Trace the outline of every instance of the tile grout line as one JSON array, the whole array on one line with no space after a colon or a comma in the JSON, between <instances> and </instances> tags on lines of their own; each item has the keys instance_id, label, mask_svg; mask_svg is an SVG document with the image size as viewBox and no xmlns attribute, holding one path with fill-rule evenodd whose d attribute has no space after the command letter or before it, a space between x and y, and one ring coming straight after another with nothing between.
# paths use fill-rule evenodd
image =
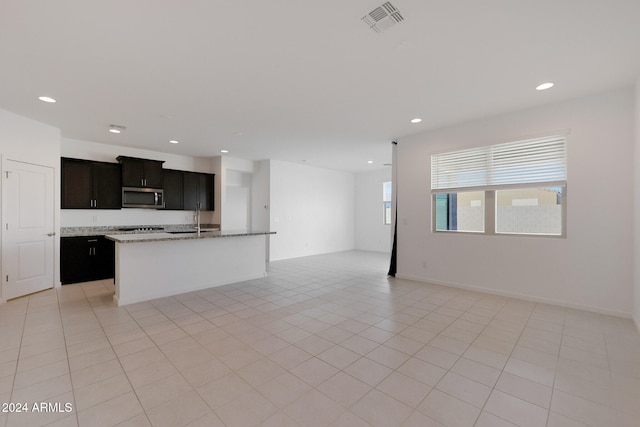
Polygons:
<instances>
[{"instance_id":1,"label":"tile grout line","mask_svg":"<svg viewBox=\"0 0 640 427\"><path fill-rule=\"evenodd\" d=\"M565 339L565 332L564 334L566 319L566 309L564 309L563 312L562 330L558 349L558 353L556 359L556 368L554 371L554 376L551 388L551 394L549 400L549 407L547 415L547 420L546 424L548 425L550 421L552 411L552 407L554 395L556 391L556 387L555 386L558 373L558 369L560 361L560 355L562 351L562 344Z\"/></svg>"},{"instance_id":2,"label":"tile grout line","mask_svg":"<svg viewBox=\"0 0 640 427\"><path fill-rule=\"evenodd\" d=\"M25 304L24 316L22 324L22 332L20 338L20 342L18 348L18 352L16 360L16 365L13 377L11 392L9 396L9 403L13 402L13 395L14 397L16 379L18 375L18 369L20 362L20 356L22 352L22 343L23 343L26 326L27 317L29 310L29 306L31 299L31 295L26 296L27 300ZM5 426L8 426L10 413L8 413L4 419Z\"/></svg>"},{"instance_id":3,"label":"tile grout line","mask_svg":"<svg viewBox=\"0 0 640 427\"><path fill-rule=\"evenodd\" d=\"M150 420L133 386L130 381L130 380L118 355L114 350L113 345L107 333L104 329L102 322L95 309L95 304L93 304L88 296L84 287L82 287L82 290L94 316L96 319L106 339L109 343L110 348L114 353L115 357L133 392L146 418L150 425L152 425ZM103 402L99 402L91 407L94 407L107 402L112 401L122 396L122 394L109 399ZM139 415L134 415L133 417L129 418L118 423L119 424L125 422L134 418ZM80 427L79 416L79 410L78 413L78 424ZM90 409L89 407L84 410Z\"/></svg>"},{"instance_id":4,"label":"tile grout line","mask_svg":"<svg viewBox=\"0 0 640 427\"><path fill-rule=\"evenodd\" d=\"M60 293L63 291L61 287L56 289L56 295L58 310L64 343L64 346L66 357L69 379L71 386L71 392L73 399L73 404L75 409L74 414L78 426L80 426L79 416L79 412L76 400L75 393L75 389L73 385L73 378L71 374L70 358L68 352L67 337L65 333L65 328L62 314L63 310L60 297ZM84 289L82 289L83 294L86 300L86 296L84 293Z\"/></svg>"},{"instance_id":5,"label":"tile grout line","mask_svg":"<svg viewBox=\"0 0 640 427\"><path fill-rule=\"evenodd\" d=\"M474 426L477 423L480 417L485 410L487 404L491 396L496 389L495 388L503 374L505 368L513 354L517 346L518 341L520 340L524 331L532 316L534 311L538 304L535 302L527 317L527 321L525 322L523 327L514 343L513 347L510 353L507 357L507 359L491 389L491 390L480 411L474 422ZM487 412L501 419L503 418L490 412ZM509 298L509 301L519 301L514 299ZM508 303L501 307L501 312ZM493 319L500 313L499 311ZM511 422L506 420L504 421Z\"/></svg>"}]
</instances>

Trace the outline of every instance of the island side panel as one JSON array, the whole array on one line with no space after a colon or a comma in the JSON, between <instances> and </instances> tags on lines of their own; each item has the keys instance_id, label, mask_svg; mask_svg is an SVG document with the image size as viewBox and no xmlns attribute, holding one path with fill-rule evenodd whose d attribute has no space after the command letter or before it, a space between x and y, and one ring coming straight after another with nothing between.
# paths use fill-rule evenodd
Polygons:
<instances>
[{"instance_id":1,"label":"island side panel","mask_svg":"<svg viewBox=\"0 0 640 427\"><path fill-rule=\"evenodd\" d=\"M116 243L116 287L115 300L119 306L208 288L262 277L266 277L265 246L265 235L246 236L200 239L138 242L132 243Z\"/></svg>"}]
</instances>

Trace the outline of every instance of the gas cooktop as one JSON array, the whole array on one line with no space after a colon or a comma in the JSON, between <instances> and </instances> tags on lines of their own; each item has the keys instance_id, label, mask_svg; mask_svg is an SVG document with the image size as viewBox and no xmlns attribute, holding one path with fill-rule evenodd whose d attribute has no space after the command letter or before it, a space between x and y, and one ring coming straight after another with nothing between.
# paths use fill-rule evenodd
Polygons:
<instances>
[{"instance_id":1,"label":"gas cooktop","mask_svg":"<svg viewBox=\"0 0 640 427\"><path fill-rule=\"evenodd\" d=\"M157 231L164 230L164 227L123 227L118 229L120 231Z\"/></svg>"}]
</instances>

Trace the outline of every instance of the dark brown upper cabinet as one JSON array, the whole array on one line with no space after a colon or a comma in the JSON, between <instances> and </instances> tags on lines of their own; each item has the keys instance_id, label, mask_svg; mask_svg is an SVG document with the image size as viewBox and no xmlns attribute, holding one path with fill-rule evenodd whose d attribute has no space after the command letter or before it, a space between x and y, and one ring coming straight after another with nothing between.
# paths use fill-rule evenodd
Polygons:
<instances>
[{"instance_id":1,"label":"dark brown upper cabinet","mask_svg":"<svg viewBox=\"0 0 640 427\"><path fill-rule=\"evenodd\" d=\"M199 205L199 210L214 211L214 183L215 175L213 174L198 173L192 172L184 172L184 189L183 194L184 210L196 210Z\"/></svg>"},{"instance_id":2,"label":"dark brown upper cabinet","mask_svg":"<svg viewBox=\"0 0 640 427\"><path fill-rule=\"evenodd\" d=\"M186 210L191 211L195 210L199 207L201 210L214 211L214 174L209 174L167 169L163 169L164 181L164 195L165 209L170 210Z\"/></svg>"},{"instance_id":3,"label":"dark brown upper cabinet","mask_svg":"<svg viewBox=\"0 0 640 427\"><path fill-rule=\"evenodd\" d=\"M162 165L164 162L160 161L136 158L124 156L118 156L117 159L120 163L122 167L122 187L133 187L154 188L158 189L163 188L163 170Z\"/></svg>"},{"instance_id":4,"label":"dark brown upper cabinet","mask_svg":"<svg viewBox=\"0 0 640 427\"><path fill-rule=\"evenodd\" d=\"M163 169L163 178L164 200L165 205L164 209L169 210L184 210L183 195L183 182L184 172L179 170Z\"/></svg>"},{"instance_id":5,"label":"dark brown upper cabinet","mask_svg":"<svg viewBox=\"0 0 640 427\"><path fill-rule=\"evenodd\" d=\"M67 158L61 158L61 204L63 209L121 209L121 169L119 164Z\"/></svg>"}]
</instances>

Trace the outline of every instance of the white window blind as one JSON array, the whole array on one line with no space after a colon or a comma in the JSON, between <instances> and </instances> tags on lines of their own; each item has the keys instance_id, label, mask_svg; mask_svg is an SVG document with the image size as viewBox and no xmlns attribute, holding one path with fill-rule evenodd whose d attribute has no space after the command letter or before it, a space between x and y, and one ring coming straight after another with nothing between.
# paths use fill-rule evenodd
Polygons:
<instances>
[{"instance_id":1,"label":"white window blind","mask_svg":"<svg viewBox=\"0 0 640 427\"><path fill-rule=\"evenodd\" d=\"M432 155L431 160L431 190L441 190L467 188L487 188L517 184L545 183L566 182L566 138L562 136L555 136L493 145Z\"/></svg>"}]
</instances>

